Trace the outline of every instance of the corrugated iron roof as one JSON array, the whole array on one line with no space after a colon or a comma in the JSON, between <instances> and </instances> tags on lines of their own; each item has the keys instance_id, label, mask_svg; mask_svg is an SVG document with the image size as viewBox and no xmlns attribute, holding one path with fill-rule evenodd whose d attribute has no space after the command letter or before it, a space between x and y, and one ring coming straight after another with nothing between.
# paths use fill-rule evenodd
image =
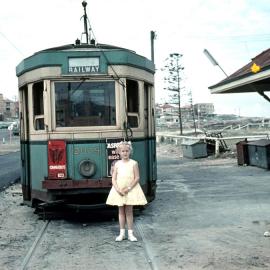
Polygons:
<instances>
[{"instance_id":1,"label":"corrugated iron roof","mask_svg":"<svg viewBox=\"0 0 270 270\"><path fill-rule=\"evenodd\" d=\"M254 74L251 69L251 68L254 63L261 68L261 71L265 70L270 69L270 48L262 52L256 56L247 64L232 74L225 79L221 81L215 85L209 87L209 89L212 89L218 86L224 85L230 82L232 82Z\"/></svg>"}]
</instances>

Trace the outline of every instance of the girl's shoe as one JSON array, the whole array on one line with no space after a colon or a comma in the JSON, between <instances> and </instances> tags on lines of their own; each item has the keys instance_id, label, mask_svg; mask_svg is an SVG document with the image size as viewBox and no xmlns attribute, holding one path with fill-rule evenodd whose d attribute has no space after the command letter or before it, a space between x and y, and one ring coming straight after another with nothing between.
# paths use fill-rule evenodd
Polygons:
<instances>
[{"instance_id":1,"label":"girl's shoe","mask_svg":"<svg viewBox=\"0 0 270 270\"><path fill-rule=\"evenodd\" d=\"M125 238L125 229L120 229L120 233L119 236L116 237L115 241L118 242L123 241Z\"/></svg>"},{"instance_id":2,"label":"girl's shoe","mask_svg":"<svg viewBox=\"0 0 270 270\"><path fill-rule=\"evenodd\" d=\"M125 239L125 235L120 234L120 235L116 237L115 241L118 242L120 242L124 240Z\"/></svg>"},{"instance_id":3,"label":"girl's shoe","mask_svg":"<svg viewBox=\"0 0 270 270\"><path fill-rule=\"evenodd\" d=\"M132 242L137 242L137 238L133 235L133 230L128 230L128 240Z\"/></svg>"}]
</instances>

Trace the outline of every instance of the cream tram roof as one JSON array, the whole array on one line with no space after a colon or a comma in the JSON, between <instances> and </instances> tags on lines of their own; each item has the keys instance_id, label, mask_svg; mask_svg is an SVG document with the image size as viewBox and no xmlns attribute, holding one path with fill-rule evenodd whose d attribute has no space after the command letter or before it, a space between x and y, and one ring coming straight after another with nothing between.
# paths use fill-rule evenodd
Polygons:
<instances>
[{"instance_id":1,"label":"cream tram roof","mask_svg":"<svg viewBox=\"0 0 270 270\"><path fill-rule=\"evenodd\" d=\"M253 92L257 92L262 95L264 91L270 91L270 49L267 49L252 59L252 61L229 76L225 79L218 83L214 85L209 87L212 94L227 93L238 93Z\"/></svg>"},{"instance_id":2,"label":"cream tram roof","mask_svg":"<svg viewBox=\"0 0 270 270\"><path fill-rule=\"evenodd\" d=\"M70 69L69 64L71 60L78 59L98 59L98 69L91 69L88 73L108 74L108 66L116 65L120 66L123 65L137 68L153 74L155 73L154 63L145 57L137 54L133 51L124 48L103 44L78 44L80 45L71 44L52 48L40 51L25 59L16 67L16 75L19 77L25 73L38 68L47 67L61 67L62 75L70 75Z\"/></svg>"}]
</instances>

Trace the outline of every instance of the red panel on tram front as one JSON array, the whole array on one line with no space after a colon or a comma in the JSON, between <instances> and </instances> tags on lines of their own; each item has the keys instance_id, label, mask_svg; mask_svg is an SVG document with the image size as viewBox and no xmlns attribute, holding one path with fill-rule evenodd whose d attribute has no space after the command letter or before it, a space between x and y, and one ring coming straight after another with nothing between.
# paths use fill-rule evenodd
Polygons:
<instances>
[{"instance_id":1,"label":"red panel on tram front","mask_svg":"<svg viewBox=\"0 0 270 270\"><path fill-rule=\"evenodd\" d=\"M52 140L48 141L48 179L66 179L67 177L66 155L66 142L62 140Z\"/></svg>"}]
</instances>

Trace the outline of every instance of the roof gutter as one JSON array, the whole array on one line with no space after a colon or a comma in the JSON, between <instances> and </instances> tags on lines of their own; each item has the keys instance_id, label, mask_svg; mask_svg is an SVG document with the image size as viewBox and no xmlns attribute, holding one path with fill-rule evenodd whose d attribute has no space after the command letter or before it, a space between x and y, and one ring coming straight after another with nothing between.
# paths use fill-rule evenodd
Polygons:
<instances>
[{"instance_id":1,"label":"roof gutter","mask_svg":"<svg viewBox=\"0 0 270 270\"><path fill-rule=\"evenodd\" d=\"M260 72L231 81L230 80L229 78L224 80L217 84L209 87L211 94L234 93L253 92L257 92L257 91L252 85L253 83L261 81L265 79L269 79L270 77L270 71L268 68L267 70L261 71ZM265 89L266 92L269 89Z\"/></svg>"}]
</instances>

